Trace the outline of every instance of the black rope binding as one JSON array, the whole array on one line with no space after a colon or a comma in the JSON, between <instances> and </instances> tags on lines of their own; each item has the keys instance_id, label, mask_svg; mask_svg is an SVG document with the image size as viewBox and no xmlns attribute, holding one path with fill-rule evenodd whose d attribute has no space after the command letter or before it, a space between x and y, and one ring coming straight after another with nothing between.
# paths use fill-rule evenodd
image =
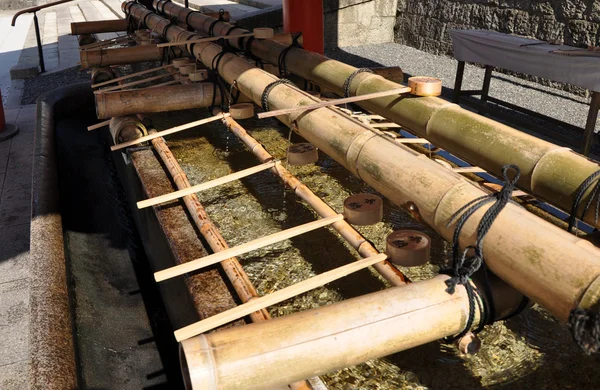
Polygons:
<instances>
[{"instance_id":1,"label":"black rope binding","mask_svg":"<svg viewBox=\"0 0 600 390\"><path fill-rule=\"evenodd\" d=\"M600 314L584 309L577 308L571 311L568 322L569 328L576 344L588 355L600 351Z\"/></svg>"},{"instance_id":2,"label":"black rope binding","mask_svg":"<svg viewBox=\"0 0 600 390\"><path fill-rule=\"evenodd\" d=\"M582 221L590 206L594 198L599 194L600 186L600 170L595 172L583 181L577 189L571 210L571 214L569 218L568 232L572 232L574 227L576 227L577 217L577 211L584 194L591 188L595 181L597 181L594 186L590 196L585 206L580 218ZM594 223L597 223L599 217L600 203L600 196L598 196L596 202Z\"/></svg>"},{"instance_id":3,"label":"black rope binding","mask_svg":"<svg viewBox=\"0 0 600 390\"><path fill-rule=\"evenodd\" d=\"M264 90L261 97L261 105L263 109L265 112L269 111L269 106L268 99L269 95L271 92L276 86L285 84L290 85L294 85L291 81L283 78L275 81L267 85Z\"/></svg>"},{"instance_id":4,"label":"black rope binding","mask_svg":"<svg viewBox=\"0 0 600 390\"><path fill-rule=\"evenodd\" d=\"M453 262L452 268L443 271L453 276L446 281L448 294L453 294L458 284L465 286L469 300L469 316L465 328L456 338L460 338L470 331L475 318L475 306L480 304L476 298L474 289L469 281L472 275L484 265L483 248L483 242L493 223L497 217L511 199L513 191L520 176L520 169L515 165L505 165L502 170L505 181L502 189L498 192L477 198L469 202L454 213L450 218L447 224L448 228L456 219L456 227L454 231L452 248ZM467 246L464 251L460 251L459 239L461 231L468 219L480 208L491 202L495 202L484 214L477 227L475 244ZM479 307L482 312L482 321L475 332L481 331L487 322L493 320L493 316L489 316L489 312L493 312L493 303L488 313L485 307ZM508 169L515 170L515 175L511 180L508 176ZM470 251L474 252L473 256L467 257Z\"/></svg>"},{"instance_id":5,"label":"black rope binding","mask_svg":"<svg viewBox=\"0 0 600 390\"><path fill-rule=\"evenodd\" d=\"M371 69L367 68L359 68L350 75L345 81L343 85L344 98L346 98L350 97L350 90L353 79L359 74L362 73L374 73Z\"/></svg>"},{"instance_id":6,"label":"black rope binding","mask_svg":"<svg viewBox=\"0 0 600 390\"><path fill-rule=\"evenodd\" d=\"M281 52L278 58L278 63L279 73L281 77L285 77L289 76L289 71L288 73L286 62L286 58L288 54L292 48L302 48L302 46L298 40L302 36L302 32L293 32L292 35L292 43Z\"/></svg>"},{"instance_id":7,"label":"black rope binding","mask_svg":"<svg viewBox=\"0 0 600 390\"><path fill-rule=\"evenodd\" d=\"M209 27L208 32L209 37L214 37L214 29L216 25L220 22L224 21L224 17L223 17L225 12L224 9L220 9L219 12L219 16L217 20L213 21Z\"/></svg>"},{"instance_id":8,"label":"black rope binding","mask_svg":"<svg viewBox=\"0 0 600 390\"><path fill-rule=\"evenodd\" d=\"M264 70L264 64L262 60L258 57L253 54L251 50L252 43L256 37L252 36L246 40L246 42L244 46L240 45L240 47L244 47L244 54L250 58L255 61L256 66L259 67ZM245 38L239 38L242 40Z\"/></svg>"}]
</instances>

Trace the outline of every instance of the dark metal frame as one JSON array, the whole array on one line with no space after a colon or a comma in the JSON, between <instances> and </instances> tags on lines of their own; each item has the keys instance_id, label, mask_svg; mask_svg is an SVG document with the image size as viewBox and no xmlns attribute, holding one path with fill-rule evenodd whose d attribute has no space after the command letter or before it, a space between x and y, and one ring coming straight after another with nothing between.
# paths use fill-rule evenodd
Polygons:
<instances>
[{"instance_id":1,"label":"dark metal frame","mask_svg":"<svg viewBox=\"0 0 600 390\"><path fill-rule=\"evenodd\" d=\"M493 97L489 96L489 90L492 74L494 67L487 65L485 67L485 74L483 84L481 90L461 90L464 75L465 61L458 61L453 97L453 102L459 104L461 101L461 96L471 96L480 95L479 101L463 101L463 103L473 106L481 112L490 113L499 117L506 117L506 114L500 110L487 104L489 102L526 114L532 117L542 119L548 122L574 131L584 136L583 143L580 145L582 154L588 157L594 140L594 132L600 106L600 93L592 90L592 97L585 128L578 127L573 125L504 101ZM540 133L547 133L549 129L538 126L526 121L510 117L511 121L530 127L534 125ZM573 145L574 140L558 132L553 132L552 137L569 144Z\"/></svg>"}]
</instances>

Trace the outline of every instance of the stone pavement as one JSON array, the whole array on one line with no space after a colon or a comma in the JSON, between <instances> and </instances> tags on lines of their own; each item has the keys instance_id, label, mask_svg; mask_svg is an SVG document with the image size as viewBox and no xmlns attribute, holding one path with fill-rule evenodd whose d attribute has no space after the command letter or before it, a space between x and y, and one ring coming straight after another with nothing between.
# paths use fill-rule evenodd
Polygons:
<instances>
[{"instance_id":1,"label":"stone pavement","mask_svg":"<svg viewBox=\"0 0 600 390\"><path fill-rule=\"evenodd\" d=\"M28 389L29 355L28 337L29 323L29 250L31 207L31 191L33 140L35 124L35 104L18 108L5 110L7 123L16 123L20 130L16 137L0 143L0 230L2 234L0 241L0 389L7 390Z\"/></svg>"},{"instance_id":2,"label":"stone pavement","mask_svg":"<svg viewBox=\"0 0 600 390\"><path fill-rule=\"evenodd\" d=\"M189 8L198 9L204 12L217 12L221 9L230 12L231 18L235 20L245 17L245 15L258 11L262 8L265 8L263 3L263 7L258 7L256 3L252 7L251 5L241 4L243 1L234 2L236 1L218 0L189 0ZM175 1L183 5L185 1L179 0ZM263 2L261 0L257 2ZM281 3L281 0L278 1Z\"/></svg>"}]
</instances>

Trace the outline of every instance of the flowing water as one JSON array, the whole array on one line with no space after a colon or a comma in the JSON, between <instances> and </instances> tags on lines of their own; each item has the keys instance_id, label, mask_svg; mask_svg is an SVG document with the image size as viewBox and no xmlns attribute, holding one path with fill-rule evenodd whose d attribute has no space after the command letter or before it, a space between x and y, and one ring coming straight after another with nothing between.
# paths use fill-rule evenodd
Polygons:
<instances>
[{"instance_id":1,"label":"flowing water","mask_svg":"<svg viewBox=\"0 0 600 390\"><path fill-rule=\"evenodd\" d=\"M461 355L454 345L436 342L321 376L330 389L466 388L495 387L524 388L593 388L600 378L597 366L600 359L583 355L574 345L565 326L557 322L541 308L535 307L516 317L487 327L480 335L483 345L477 355ZM199 194L200 200L228 243L233 246L317 219L317 215L282 184L278 177L267 170L244 179ZM238 257L260 294L267 294L350 262L359 256L333 229L325 228ZM167 137L167 142L193 185L259 164L252 153L218 121L212 124ZM395 229L418 229L432 237L431 265L402 270L413 282L429 278L439 273L439 266L449 261L450 246L427 226L421 224L397 206L385 200L383 221L373 226L357 227L380 250L385 250L385 237ZM333 160L322 154L315 165L287 168L336 211L343 212L343 201L349 195L362 192L376 192ZM386 288L386 282L370 268L269 308L270 314L275 317L329 304ZM289 130L275 120L252 120L240 122L276 158L285 159ZM204 117L206 112L186 112L154 115L155 124L158 130ZM294 134L292 142L303 141Z\"/></svg>"}]
</instances>

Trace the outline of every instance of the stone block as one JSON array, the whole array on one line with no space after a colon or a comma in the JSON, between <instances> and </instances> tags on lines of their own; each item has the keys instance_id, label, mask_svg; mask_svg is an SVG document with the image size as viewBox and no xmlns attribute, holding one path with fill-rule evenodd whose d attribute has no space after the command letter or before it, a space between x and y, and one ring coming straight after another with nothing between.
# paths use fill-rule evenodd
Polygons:
<instances>
[{"instance_id":1,"label":"stone block","mask_svg":"<svg viewBox=\"0 0 600 390\"><path fill-rule=\"evenodd\" d=\"M12 80L34 78L40 73L39 64L25 63L20 63L10 68L10 73Z\"/></svg>"}]
</instances>

